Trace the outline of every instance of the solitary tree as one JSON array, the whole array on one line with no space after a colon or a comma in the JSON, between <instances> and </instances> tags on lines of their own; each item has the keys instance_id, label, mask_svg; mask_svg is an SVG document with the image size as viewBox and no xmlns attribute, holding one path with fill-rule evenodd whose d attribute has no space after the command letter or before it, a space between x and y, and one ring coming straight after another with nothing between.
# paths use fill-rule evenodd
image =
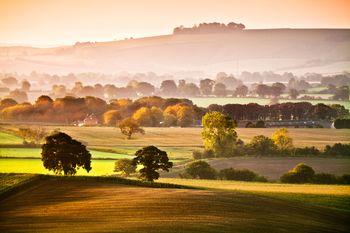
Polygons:
<instances>
[{"instance_id":1,"label":"solitary tree","mask_svg":"<svg viewBox=\"0 0 350 233\"><path fill-rule=\"evenodd\" d=\"M199 161L195 161L187 165L185 169L185 176L188 176L192 178L207 179L215 179L217 174L216 175L216 170L210 166L207 162L200 160Z\"/></svg>"},{"instance_id":2,"label":"solitary tree","mask_svg":"<svg viewBox=\"0 0 350 233\"><path fill-rule=\"evenodd\" d=\"M82 143L78 141L73 139L68 135L62 132L58 132L46 137L46 143L42 145L42 159L44 167L49 170L53 170L57 174L61 174L62 172L66 175L73 175L76 173L76 169L81 167L88 172L91 170L91 154Z\"/></svg>"},{"instance_id":3,"label":"solitary tree","mask_svg":"<svg viewBox=\"0 0 350 233\"><path fill-rule=\"evenodd\" d=\"M216 155L224 156L232 153L237 141L237 134L235 130L235 122L230 117L223 114L219 112L214 111L206 114L202 119L203 130L202 131L202 136L204 140L204 145L206 150L213 150Z\"/></svg>"},{"instance_id":4,"label":"solitary tree","mask_svg":"<svg viewBox=\"0 0 350 233\"><path fill-rule=\"evenodd\" d=\"M131 118L126 118L119 123L119 127L121 131L121 133L127 136L127 139L131 139L132 134L137 133L139 133L144 134L145 132L136 121Z\"/></svg>"},{"instance_id":5,"label":"solitary tree","mask_svg":"<svg viewBox=\"0 0 350 233\"><path fill-rule=\"evenodd\" d=\"M134 173L136 169L136 165L134 165L132 160L125 158L124 159L120 159L115 162L115 165L114 172L119 172L124 176L128 176L132 173Z\"/></svg>"},{"instance_id":6,"label":"solitary tree","mask_svg":"<svg viewBox=\"0 0 350 233\"><path fill-rule=\"evenodd\" d=\"M141 149L136 152L135 155L136 156L133 160L133 163L135 166L139 164L143 166L143 168L139 170L140 174L140 178L151 182L155 179L159 179L159 175L158 170L163 170L168 172L169 170L173 165L173 163L168 161L170 160L169 159L166 152L161 150L154 146L149 146Z\"/></svg>"},{"instance_id":7,"label":"solitary tree","mask_svg":"<svg viewBox=\"0 0 350 233\"><path fill-rule=\"evenodd\" d=\"M288 132L286 128L282 128L275 131L272 136L272 139L279 150L284 151L285 151L289 150L293 148L293 142L292 138L288 136Z\"/></svg>"}]
</instances>

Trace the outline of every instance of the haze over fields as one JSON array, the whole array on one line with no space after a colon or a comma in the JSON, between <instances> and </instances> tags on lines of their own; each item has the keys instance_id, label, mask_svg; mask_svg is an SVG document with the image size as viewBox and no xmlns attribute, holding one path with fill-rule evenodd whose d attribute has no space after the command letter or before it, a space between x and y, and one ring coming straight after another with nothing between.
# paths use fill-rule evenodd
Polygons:
<instances>
[{"instance_id":1,"label":"haze over fields","mask_svg":"<svg viewBox=\"0 0 350 233\"><path fill-rule=\"evenodd\" d=\"M222 71L237 74L243 71L263 71L270 70L276 72L292 72L296 74L303 74L309 72L315 72L325 74L330 74L350 70L350 29L262 29L258 30L246 29L245 30L225 33L176 34L106 42L78 43L74 45L49 48L40 48L16 46L12 47L0 47L0 70L7 72L29 73L34 70L41 72L54 73L89 72L113 73L122 71L135 72L146 72L151 71L156 72L175 73L192 71L213 74Z\"/></svg>"}]
</instances>

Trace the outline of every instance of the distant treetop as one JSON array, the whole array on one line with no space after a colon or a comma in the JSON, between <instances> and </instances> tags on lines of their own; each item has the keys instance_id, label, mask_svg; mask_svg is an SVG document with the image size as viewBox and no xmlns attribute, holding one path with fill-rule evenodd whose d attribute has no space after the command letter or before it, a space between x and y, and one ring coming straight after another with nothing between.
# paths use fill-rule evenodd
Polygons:
<instances>
[{"instance_id":1,"label":"distant treetop","mask_svg":"<svg viewBox=\"0 0 350 233\"><path fill-rule=\"evenodd\" d=\"M194 25L193 27L189 28L187 28L183 26L181 26L174 28L173 33L174 34L191 34L210 33L223 33L227 32L240 31L245 29L245 25L240 23L239 24L232 22L228 23L227 25L222 23L212 22L214 23L202 23L198 25Z\"/></svg>"}]
</instances>

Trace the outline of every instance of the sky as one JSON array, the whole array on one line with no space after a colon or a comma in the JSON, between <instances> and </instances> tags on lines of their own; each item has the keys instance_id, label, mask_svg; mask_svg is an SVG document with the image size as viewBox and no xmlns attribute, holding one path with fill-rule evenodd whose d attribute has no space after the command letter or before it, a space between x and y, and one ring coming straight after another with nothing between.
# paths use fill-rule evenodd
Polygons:
<instances>
[{"instance_id":1,"label":"sky","mask_svg":"<svg viewBox=\"0 0 350 233\"><path fill-rule=\"evenodd\" d=\"M73 44L77 42L90 41L108 41L122 39L131 37L135 38L168 34L172 33L173 28L180 25L189 26L203 22L219 22L224 23L233 22L245 24L247 29L276 28L350 28L350 0L0 0L0 45L28 45L42 47Z\"/></svg>"}]
</instances>

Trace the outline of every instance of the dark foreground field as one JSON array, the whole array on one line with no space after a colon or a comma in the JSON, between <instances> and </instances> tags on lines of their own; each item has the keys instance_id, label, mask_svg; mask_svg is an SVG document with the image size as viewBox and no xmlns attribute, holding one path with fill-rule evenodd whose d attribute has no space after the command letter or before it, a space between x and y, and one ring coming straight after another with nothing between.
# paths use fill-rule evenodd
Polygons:
<instances>
[{"instance_id":1,"label":"dark foreground field","mask_svg":"<svg viewBox=\"0 0 350 233\"><path fill-rule=\"evenodd\" d=\"M0 232L270 232L349 232L348 212L322 207L318 207L306 204L246 193L231 191L180 189L150 188L94 181L96 180L90 179L85 180L52 178L38 181L34 185L0 200Z\"/></svg>"}]
</instances>

